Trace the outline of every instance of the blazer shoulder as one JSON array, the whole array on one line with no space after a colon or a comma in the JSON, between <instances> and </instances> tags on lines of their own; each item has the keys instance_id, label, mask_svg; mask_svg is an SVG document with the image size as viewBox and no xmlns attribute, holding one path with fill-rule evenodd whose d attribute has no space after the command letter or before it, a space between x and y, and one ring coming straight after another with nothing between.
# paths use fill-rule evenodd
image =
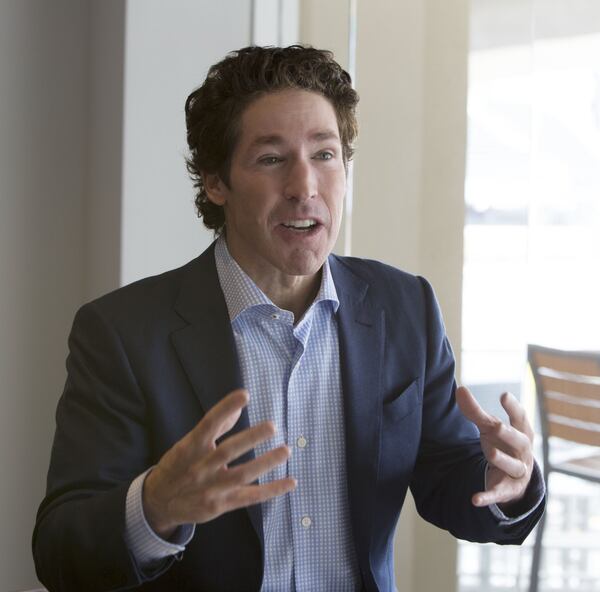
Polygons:
<instances>
[{"instance_id":1,"label":"blazer shoulder","mask_svg":"<svg viewBox=\"0 0 600 592\"><path fill-rule=\"evenodd\" d=\"M213 292L218 286L218 281L212 246L202 254L180 267L152 276L141 279L119 288L92 300L81 307L78 313L92 309L96 310L100 315L110 319L123 321L128 324L135 319L158 319L164 316L167 311L172 311L181 293L191 284L196 287L200 299L203 292Z\"/></svg>"},{"instance_id":2,"label":"blazer shoulder","mask_svg":"<svg viewBox=\"0 0 600 592\"><path fill-rule=\"evenodd\" d=\"M341 288L362 286L365 291L366 301L372 306L381 308L387 311L391 318L404 318L407 323L420 328L437 326L443 331L443 323L442 314L434 291L430 283L424 277L410 273L378 261L353 257L344 257L334 256L333 264L338 270L337 275L342 279Z\"/></svg>"},{"instance_id":3,"label":"blazer shoulder","mask_svg":"<svg viewBox=\"0 0 600 592\"><path fill-rule=\"evenodd\" d=\"M370 289L377 293L381 292L390 293L396 293L400 292L422 297L424 293L432 290L428 281L422 276L413 274L385 263L376 260L354 257L339 256L335 255L334 260L349 272L368 284Z\"/></svg>"}]
</instances>

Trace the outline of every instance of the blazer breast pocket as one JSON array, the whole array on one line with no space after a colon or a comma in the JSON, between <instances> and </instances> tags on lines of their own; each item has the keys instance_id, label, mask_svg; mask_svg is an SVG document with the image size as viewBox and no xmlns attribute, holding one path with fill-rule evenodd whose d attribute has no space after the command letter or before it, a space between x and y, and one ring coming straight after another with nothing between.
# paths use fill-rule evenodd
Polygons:
<instances>
[{"instance_id":1,"label":"blazer breast pocket","mask_svg":"<svg viewBox=\"0 0 600 592\"><path fill-rule=\"evenodd\" d=\"M383 420L396 421L400 420L410 414L418 405L420 400L419 391L419 379L417 378L407 387L397 395L383 404Z\"/></svg>"}]
</instances>

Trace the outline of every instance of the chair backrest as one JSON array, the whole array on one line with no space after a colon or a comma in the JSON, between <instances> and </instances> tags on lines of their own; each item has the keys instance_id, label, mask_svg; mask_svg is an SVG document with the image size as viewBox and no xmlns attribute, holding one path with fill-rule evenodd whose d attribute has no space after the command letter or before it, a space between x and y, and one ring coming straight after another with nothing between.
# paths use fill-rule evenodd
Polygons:
<instances>
[{"instance_id":1,"label":"chair backrest","mask_svg":"<svg viewBox=\"0 0 600 592\"><path fill-rule=\"evenodd\" d=\"M577 443L594 446L600 446L600 352L582 351L566 351L547 348L536 345L528 345L528 359L534 376L541 419L544 442L551 436Z\"/></svg>"}]
</instances>

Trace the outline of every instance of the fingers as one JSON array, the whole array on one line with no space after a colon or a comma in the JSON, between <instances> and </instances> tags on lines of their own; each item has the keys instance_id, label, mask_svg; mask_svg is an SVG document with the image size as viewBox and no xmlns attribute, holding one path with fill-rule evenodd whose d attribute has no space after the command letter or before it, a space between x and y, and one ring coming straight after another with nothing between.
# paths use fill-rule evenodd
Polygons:
<instances>
[{"instance_id":1,"label":"fingers","mask_svg":"<svg viewBox=\"0 0 600 592\"><path fill-rule=\"evenodd\" d=\"M248 485L233 489L225 495L221 496L217 502L213 504L214 508L213 512L215 516L221 515L228 512L267 501L275 497L283 495L293 491L296 487L297 483L295 479L289 477L260 485ZM199 522L204 522L207 520L199 520Z\"/></svg>"},{"instance_id":2,"label":"fingers","mask_svg":"<svg viewBox=\"0 0 600 592\"><path fill-rule=\"evenodd\" d=\"M495 426L497 421L494 417L485 412L471 393L466 387L461 386L456 389L456 401L459 408L465 417L475 424L479 427L480 432L484 433Z\"/></svg>"},{"instance_id":3,"label":"fingers","mask_svg":"<svg viewBox=\"0 0 600 592\"><path fill-rule=\"evenodd\" d=\"M507 503L515 500L522 496L524 490L518 481L513 480L506 476L488 490L476 493L472 497L472 502L474 506L481 507L488 506L494 504L498 504Z\"/></svg>"},{"instance_id":4,"label":"fingers","mask_svg":"<svg viewBox=\"0 0 600 592\"><path fill-rule=\"evenodd\" d=\"M524 434L514 427L504 424L498 419L494 418L496 422L494 426L488 430L485 434L482 431L482 442L490 446L498 448L506 453L520 457L528 454L531 450L531 440Z\"/></svg>"},{"instance_id":5,"label":"fingers","mask_svg":"<svg viewBox=\"0 0 600 592\"><path fill-rule=\"evenodd\" d=\"M243 389L238 389L231 392L210 409L191 432L188 434L189 438L189 443L202 450L211 449L214 445L215 441L232 428L240 417L243 408L247 405L249 398L247 391Z\"/></svg>"},{"instance_id":6,"label":"fingers","mask_svg":"<svg viewBox=\"0 0 600 592\"><path fill-rule=\"evenodd\" d=\"M500 419L485 412L470 392L466 387L458 387L456 391L456 401L461 411L465 417L477 425L483 441L508 453L520 455L528 451L533 438L533 434L523 408L512 394L506 393L502 394L501 402L509 417L511 426L504 424Z\"/></svg>"},{"instance_id":7,"label":"fingers","mask_svg":"<svg viewBox=\"0 0 600 592\"><path fill-rule=\"evenodd\" d=\"M527 471L527 465L521 460L512 456L497 448L493 448L488 452L487 457L488 462L505 473L510 477L514 479L520 479L526 475Z\"/></svg>"},{"instance_id":8,"label":"fingers","mask_svg":"<svg viewBox=\"0 0 600 592\"><path fill-rule=\"evenodd\" d=\"M286 461L290 455L290 449L286 446L281 446L245 463L234 466L228 466L233 461L273 436L276 431L273 422L264 422L227 437L217 445L216 441L234 426L248 402L248 393L241 389L232 392L211 408L191 431L168 450L145 480L142 503L150 526L158 533L168 533L177 525L187 523L202 523L213 519L227 511L260 502L293 490L297 484L294 479L288 478L261 484L252 484L260 477Z\"/></svg>"},{"instance_id":9,"label":"fingers","mask_svg":"<svg viewBox=\"0 0 600 592\"><path fill-rule=\"evenodd\" d=\"M533 430L528 420L525 410L513 394L506 392L501 397L501 403L509 418L510 424L520 432L525 434L531 442L533 442L534 436Z\"/></svg>"},{"instance_id":10,"label":"fingers","mask_svg":"<svg viewBox=\"0 0 600 592\"><path fill-rule=\"evenodd\" d=\"M243 464L227 470L221 473L220 478L221 483L225 486L234 487L249 484L255 481L262 475L269 472L279 465L287 461L290 456L290 449L286 446L282 446L273 449L254 459Z\"/></svg>"},{"instance_id":11,"label":"fingers","mask_svg":"<svg viewBox=\"0 0 600 592\"><path fill-rule=\"evenodd\" d=\"M264 502L275 497L291 492L296 488L297 484L295 479L289 477L260 485L249 485L232 490L227 497L226 502L228 511Z\"/></svg>"},{"instance_id":12,"label":"fingers","mask_svg":"<svg viewBox=\"0 0 600 592\"><path fill-rule=\"evenodd\" d=\"M483 492L479 492L473 495L472 500L473 505L477 507L483 507L498 503L496 495L491 491L487 491Z\"/></svg>"},{"instance_id":13,"label":"fingers","mask_svg":"<svg viewBox=\"0 0 600 592\"><path fill-rule=\"evenodd\" d=\"M483 507L510 501L512 497L511 492L502 490L502 488L497 487L496 489L477 493L472 496L472 503L477 507Z\"/></svg>"},{"instance_id":14,"label":"fingers","mask_svg":"<svg viewBox=\"0 0 600 592\"><path fill-rule=\"evenodd\" d=\"M227 438L213 451L207 459L207 466L215 470L219 467L228 464L266 440L274 436L276 432L275 425L271 422L264 422Z\"/></svg>"},{"instance_id":15,"label":"fingers","mask_svg":"<svg viewBox=\"0 0 600 592\"><path fill-rule=\"evenodd\" d=\"M482 449L489 464L487 490L473 494L472 503L478 507L514 501L523 495L529 481L533 464L533 455L532 450L533 432L523 408L515 397L509 393L504 393L501 398L501 403L509 418L510 425L506 425L502 421L484 411L466 387L459 387L456 391L456 402L464 416L475 424L480 432Z\"/></svg>"}]
</instances>

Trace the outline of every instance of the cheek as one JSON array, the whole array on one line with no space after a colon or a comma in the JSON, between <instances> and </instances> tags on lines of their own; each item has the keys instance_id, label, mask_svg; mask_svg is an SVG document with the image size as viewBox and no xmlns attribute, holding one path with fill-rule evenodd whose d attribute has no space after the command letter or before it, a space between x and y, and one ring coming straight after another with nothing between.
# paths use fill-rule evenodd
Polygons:
<instances>
[{"instance_id":1,"label":"cheek","mask_svg":"<svg viewBox=\"0 0 600 592\"><path fill-rule=\"evenodd\" d=\"M253 179L246 184L242 195L240 195L243 209L250 215L256 218L265 218L277 203L279 192L276 183L271 179Z\"/></svg>"},{"instance_id":2,"label":"cheek","mask_svg":"<svg viewBox=\"0 0 600 592\"><path fill-rule=\"evenodd\" d=\"M229 204L230 213L239 223L254 224L267 217L267 209L264 189L258 184L249 182L243 185L244 190L236 192L234 199L230 199Z\"/></svg>"},{"instance_id":3,"label":"cheek","mask_svg":"<svg viewBox=\"0 0 600 592\"><path fill-rule=\"evenodd\" d=\"M329 199L329 205L332 217L340 218L343 209L346 191L346 178L344 174L332 181L330 185L328 193Z\"/></svg>"}]
</instances>

